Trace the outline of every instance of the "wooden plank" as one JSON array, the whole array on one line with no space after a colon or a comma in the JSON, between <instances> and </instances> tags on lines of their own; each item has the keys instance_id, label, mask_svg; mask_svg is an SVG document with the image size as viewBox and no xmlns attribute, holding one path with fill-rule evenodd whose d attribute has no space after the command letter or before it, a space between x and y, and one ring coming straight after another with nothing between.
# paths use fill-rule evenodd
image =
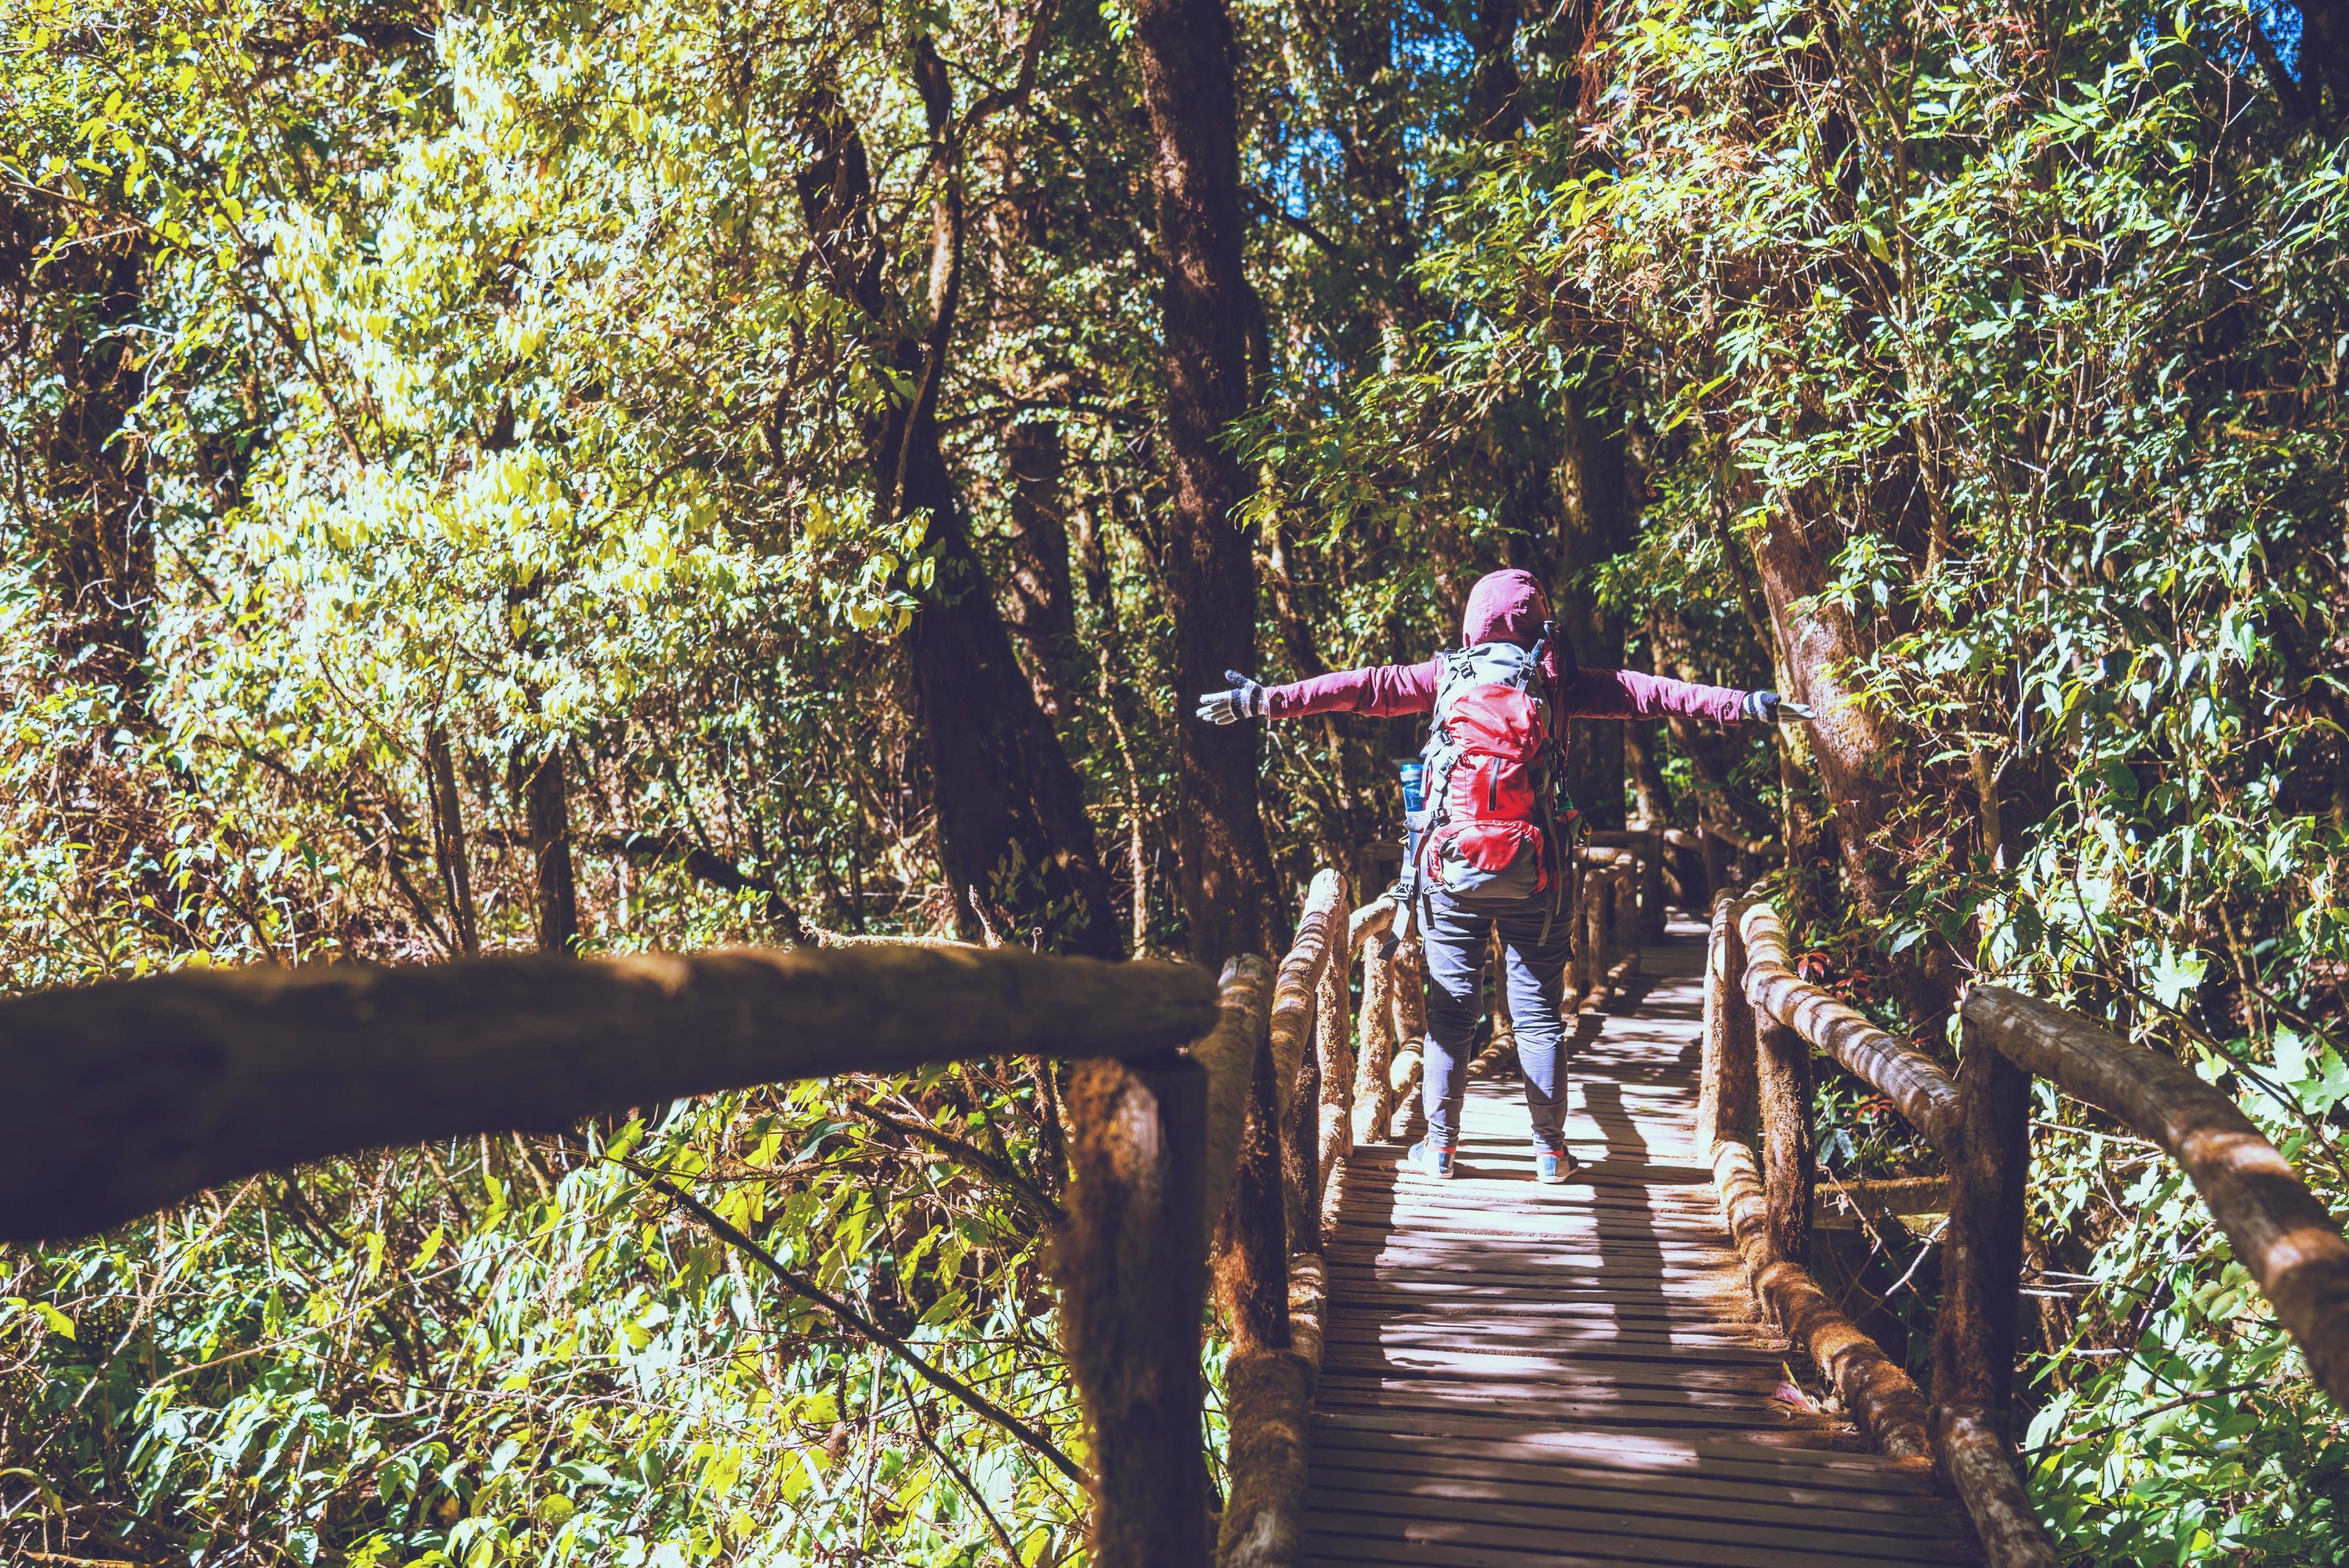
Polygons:
<instances>
[{"instance_id":1,"label":"wooden plank","mask_svg":"<svg viewBox=\"0 0 2349 1568\"><path fill-rule=\"evenodd\" d=\"M1502 1277L1466 1279L1440 1273L1350 1268L1330 1270L1330 1278L1342 1283L1369 1309L1372 1303L1422 1298L1424 1305L1451 1301L1461 1305L1449 1315L1460 1324L1481 1321L1481 1308L1470 1303L1516 1304L1531 1307L1555 1305L1563 1313L1578 1307L1613 1304L1645 1306L1653 1315L1668 1314L1753 1330L1775 1340L1778 1336L1761 1327L1763 1319L1737 1295L1703 1279L1607 1283L1596 1280L1557 1285L1537 1284Z\"/></svg>"},{"instance_id":2,"label":"wooden plank","mask_svg":"<svg viewBox=\"0 0 2349 1568\"><path fill-rule=\"evenodd\" d=\"M1359 1553L1367 1542L1404 1545L1418 1555L1370 1560L1444 1563L1464 1568L1577 1561L1648 1565L1659 1568L1879 1568L1889 1564L1935 1564L1961 1561L1945 1554L1877 1548L1874 1542L1818 1538L1794 1549L1733 1542L1689 1542L1580 1529L1568 1538L1544 1527L1451 1519L1408 1519L1364 1511L1338 1511L1309 1507L1306 1529L1319 1549L1338 1547ZM1572 1556L1562 1558L1556 1553L1562 1543L1571 1543Z\"/></svg>"},{"instance_id":3,"label":"wooden plank","mask_svg":"<svg viewBox=\"0 0 2349 1568\"><path fill-rule=\"evenodd\" d=\"M1502 1204L1448 1205L1432 1202L1398 1207L1391 1212L1372 1216L1357 1210L1338 1214L1338 1228L1361 1239L1439 1233L1522 1236L1591 1234L1647 1241L1653 1244L1689 1243L1702 1245L1707 1236L1720 1236L1718 1213L1695 1203L1671 1209L1644 1206L1611 1207L1596 1203L1569 1210L1543 1210L1531 1205Z\"/></svg>"},{"instance_id":4,"label":"wooden plank","mask_svg":"<svg viewBox=\"0 0 2349 1568\"><path fill-rule=\"evenodd\" d=\"M1752 1345L1765 1353L1784 1343L1783 1337L1736 1302L1716 1302L1708 1293L1691 1291L1631 1295L1600 1290L1568 1293L1514 1291L1495 1286L1478 1294L1473 1308L1449 1282L1426 1283L1423 1290L1413 1290L1411 1281L1379 1281L1349 1274L1343 1282L1355 1294L1343 1313L1332 1316L1330 1328L1344 1325L1349 1331L1390 1326L1422 1339L1431 1333L1489 1335L1500 1339L1542 1337L1553 1329L1587 1330L1594 1326L1701 1326Z\"/></svg>"},{"instance_id":5,"label":"wooden plank","mask_svg":"<svg viewBox=\"0 0 2349 1568\"><path fill-rule=\"evenodd\" d=\"M1425 1490L1432 1495L1570 1509L1591 1508L1669 1519L1734 1518L1946 1543L1963 1535L1957 1506L1938 1496L1846 1490L1786 1482L1768 1484L1608 1468L1599 1463L1537 1464L1495 1460L1475 1454L1422 1451L1404 1455L1389 1449L1330 1443L1317 1456L1316 1483L1335 1491Z\"/></svg>"},{"instance_id":6,"label":"wooden plank","mask_svg":"<svg viewBox=\"0 0 2349 1568\"><path fill-rule=\"evenodd\" d=\"M1416 1231L1436 1223L1461 1230L1508 1233L1616 1230L1632 1233L1719 1236L1720 1221L1708 1201L1662 1205L1645 1202L1616 1204L1596 1198L1584 1204L1551 1208L1524 1203L1499 1204L1485 1202L1448 1204L1436 1201L1401 1202L1385 1213L1371 1212L1356 1184L1337 1219L1340 1229L1373 1234Z\"/></svg>"},{"instance_id":7,"label":"wooden plank","mask_svg":"<svg viewBox=\"0 0 2349 1568\"><path fill-rule=\"evenodd\" d=\"M1745 1439L1713 1435L1636 1435L1563 1425L1536 1428L1518 1422L1456 1420L1444 1432L1403 1430L1378 1417L1357 1412L1317 1413L1317 1439L1356 1445L1381 1445L1548 1463L1555 1460L1660 1474L1710 1474L1770 1484L1800 1484L1892 1491L1920 1497L1935 1496L1930 1469L1922 1461L1890 1460L1875 1454L1826 1449L1789 1453L1778 1445L1761 1447Z\"/></svg>"},{"instance_id":8,"label":"wooden plank","mask_svg":"<svg viewBox=\"0 0 2349 1568\"><path fill-rule=\"evenodd\" d=\"M1747 1511L1781 1509L1795 1519L1822 1510L1835 1514L1882 1516L1920 1532L1949 1532L1954 1518L1921 1481L1904 1491L1838 1487L1801 1479L1764 1482L1718 1477L1702 1468L1686 1471L1606 1466L1603 1457L1541 1462L1488 1457L1484 1451L1463 1451L1440 1439L1413 1439L1405 1436L1318 1428L1314 1473L1367 1472L1401 1480L1413 1475L1455 1475L1487 1480L1582 1488L1641 1499L1655 1509L1680 1508L1694 1503L1734 1508L1742 1518ZM1497 1453L1515 1452L1506 1445L1486 1445Z\"/></svg>"},{"instance_id":9,"label":"wooden plank","mask_svg":"<svg viewBox=\"0 0 2349 1568\"><path fill-rule=\"evenodd\" d=\"M1677 1305L1727 1327L1756 1324L1758 1320L1732 1295L1696 1281L1666 1281L1660 1289L1635 1289L1619 1284L1610 1286L1593 1284L1579 1290L1554 1289L1516 1278L1464 1276L1437 1271L1330 1269L1332 1286L1344 1285L1350 1301L1416 1300L1425 1307L1447 1302L1455 1304L1454 1318L1472 1322L1488 1306L1504 1310L1513 1307L1537 1312L1553 1308L1561 1316L1595 1304L1645 1302L1660 1310Z\"/></svg>"},{"instance_id":10,"label":"wooden plank","mask_svg":"<svg viewBox=\"0 0 2349 1568\"><path fill-rule=\"evenodd\" d=\"M1627 1231L1612 1226L1529 1228L1515 1236L1481 1225L1433 1221L1422 1227L1398 1226L1381 1233L1344 1233L1333 1240L1332 1249L1374 1264L1383 1257L1440 1256L1447 1260L1516 1264L1515 1272L1547 1272L1567 1278L1587 1277L1602 1272L1634 1276L1666 1267L1704 1267L1735 1278L1739 1255L1733 1248L1694 1240L1685 1233L1661 1236L1650 1230Z\"/></svg>"},{"instance_id":11,"label":"wooden plank","mask_svg":"<svg viewBox=\"0 0 2349 1568\"><path fill-rule=\"evenodd\" d=\"M1537 1380L1545 1389L1588 1386L1768 1398L1776 1393L1783 1381L1775 1367L1757 1360L1754 1366L1685 1367L1668 1359L1595 1365L1568 1355L1533 1356L1495 1353L1482 1347L1444 1349L1332 1342L1325 1346L1324 1367L1435 1376L1458 1380Z\"/></svg>"},{"instance_id":12,"label":"wooden plank","mask_svg":"<svg viewBox=\"0 0 2349 1568\"><path fill-rule=\"evenodd\" d=\"M1602 1357L1592 1356L1592 1345L1569 1338L1556 1341L1477 1340L1466 1346L1433 1337L1402 1345L1391 1343L1329 1342L1330 1355L1426 1351L1472 1357L1523 1351L1539 1357L1549 1369L1542 1376L1567 1380L1579 1377L1669 1380L1681 1375L1693 1387L1723 1387L1765 1383L1772 1392L1783 1379L1778 1357L1749 1349L1736 1357L1701 1361L1682 1356L1673 1347L1622 1352Z\"/></svg>"},{"instance_id":13,"label":"wooden plank","mask_svg":"<svg viewBox=\"0 0 2349 1568\"><path fill-rule=\"evenodd\" d=\"M1767 1521L1744 1510L1734 1516L1699 1511L1658 1512L1650 1508L1612 1506L1593 1492L1523 1487L1505 1488L1448 1478L1380 1477L1372 1472L1346 1486L1314 1484L1309 1494L1308 1510L1362 1516L1398 1515L1413 1519L1456 1521L1473 1525L1522 1526L1556 1532L1581 1542L1599 1534L1627 1537L1694 1553L1759 1547L1797 1553L1824 1547L1898 1563L1948 1563L1963 1560L1946 1535L1886 1531L1890 1515L1847 1523L1840 1515L1816 1511L1793 1520Z\"/></svg>"},{"instance_id":14,"label":"wooden plank","mask_svg":"<svg viewBox=\"0 0 2349 1568\"><path fill-rule=\"evenodd\" d=\"M1545 1245L1529 1236L1524 1245L1512 1249L1470 1245L1457 1240L1397 1239L1374 1248L1355 1244L1330 1248L1328 1255L1334 1265L1341 1263L1501 1278L1643 1280L1685 1278L1735 1279L1739 1254L1726 1249L1662 1248L1625 1241L1597 1243L1587 1250Z\"/></svg>"},{"instance_id":15,"label":"wooden plank","mask_svg":"<svg viewBox=\"0 0 2349 1568\"><path fill-rule=\"evenodd\" d=\"M1599 1398L1568 1390L1527 1389L1509 1395L1490 1388L1423 1383L1411 1379L1385 1379L1352 1372L1330 1372L1320 1379L1318 1409L1406 1411L1405 1422L1423 1425L1433 1418L1465 1415L1479 1420L1504 1419L1526 1424L1630 1425L1679 1431L1733 1431L1748 1434L1832 1433L1837 1424L1821 1415L1794 1415L1756 1401L1748 1408L1677 1401L1652 1403L1615 1395Z\"/></svg>"},{"instance_id":16,"label":"wooden plank","mask_svg":"<svg viewBox=\"0 0 2349 1568\"><path fill-rule=\"evenodd\" d=\"M1503 1081L1472 1080L1464 1122L1462 1177L1437 1184L1401 1176L1389 1151L1358 1148L1326 1250L1330 1296L1308 1500L1309 1562L1617 1568L1902 1568L1978 1562L1957 1511L1936 1491L1927 1468L1867 1453L1850 1427L1821 1411L1781 1404L1786 1344L1755 1312L1706 1171L1694 1163L1695 1043L1701 1016L1693 951L1665 950L1637 1012L1585 1019L1597 1037L1573 1058L1568 1139L1580 1158L1607 1157L1576 1181L1549 1189L1531 1181L1520 1090Z\"/></svg>"}]
</instances>

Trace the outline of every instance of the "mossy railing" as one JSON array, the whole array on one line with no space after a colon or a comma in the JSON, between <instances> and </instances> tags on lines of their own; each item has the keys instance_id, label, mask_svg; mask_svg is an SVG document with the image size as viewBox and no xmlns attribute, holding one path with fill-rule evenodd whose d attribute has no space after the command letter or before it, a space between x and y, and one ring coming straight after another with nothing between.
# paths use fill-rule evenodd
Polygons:
<instances>
[{"instance_id":1,"label":"mossy railing","mask_svg":"<svg viewBox=\"0 0 2349 1568\"><path fill-rule=\"evenodd\" d=\"M1712 1163L1723 1211L1760 1304L1833 1383L1845 1408L1882 1452L1930 1460L1967 1508L1992 1568L2053 1568L2062 1557L2031 1508L2010 1429L2029 1153L2030 1079L2043 1076L2178 1161L2334 1402L2349 1408L2349 1242L2287 1162L2229 1099L2168 1057L2123 1041L2091 1021L1998 986L1975 986L1962 1004L1960 1061L1954 1075L1794 971L1781 919L1766 901L1723 892L1714 903L1708 952L1698 1151ZM1931 1356L1931 1398L1839 1311L1808 1274L1809 1219L1817 1173L1812 1148L1812 1051L1823 1053L1880 1094L1939 1155L1949 1175L1942 1285Z\"/></svg>"}]
</instances>

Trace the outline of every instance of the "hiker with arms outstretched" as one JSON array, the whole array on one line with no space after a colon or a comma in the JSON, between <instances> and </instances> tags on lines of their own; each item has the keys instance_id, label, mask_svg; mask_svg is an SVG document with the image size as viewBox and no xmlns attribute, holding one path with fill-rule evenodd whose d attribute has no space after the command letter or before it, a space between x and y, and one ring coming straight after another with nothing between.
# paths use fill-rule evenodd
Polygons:
<instances>
[{"instance_id":1,"label":"hiker with arms outstretched","mask_svg":"<svg viewBox=\"0 0 2349 1568\"><path fill-rule=\"evenodd\" d=\"M1219 724L1345 711L1381 717L1433 713L1432 732L1424 750L1425 805L1412 824L1410 855L1398 891L1420 921L1430 985L1423 1092L1426 1135L1406 1155L1407 1170L1440 1180L1452 1176L1489 936L1497 928L1504 952L1505 983L1531 1121L1536 1177L1547 1184L1566 1181L1574 1165L1565 1145L1563 984L1576 923L1564 906L1571 851L1571 814L1559 797L1567 719L1681 716L1729 724L1812 715L1773 691L1743 691L1621 670L1580 669L1555 634L1545 590L1528 572L1511 570L1485 574L1470 592L1460 646L1421 664L1368 666L1270 687L1231 671L1232 687L1200 697L1199 717Z\"/></svg>"}]
</instances>

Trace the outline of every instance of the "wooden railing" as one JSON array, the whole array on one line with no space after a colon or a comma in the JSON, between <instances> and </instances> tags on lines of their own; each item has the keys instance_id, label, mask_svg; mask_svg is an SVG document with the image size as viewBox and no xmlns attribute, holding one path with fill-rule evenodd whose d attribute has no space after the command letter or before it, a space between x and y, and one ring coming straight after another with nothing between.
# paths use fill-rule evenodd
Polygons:
<instances>
[{"instance_id":1,"label":"wooden railing","mask_svg":"<svg viewBox=\"0 0 2349 1568\"><path fill-rule=\"evenodd\" d=\"M79 1235L181 1201L226 1181L337 1154L476 1133L552 1129L661 1099L783 1080L1011 1054L1073 1059L1068 1099L1073 1179L1052 1260L1062 1299L1064 1344L1092 1435L1096 1562L1120 1565L1208 1560L1211 1547L1199 1347L1211 1176L1230 1161L1237 1108L1206 1047L1229 1025L1233 995L1190 965L1057 958L953 944L859 944L833 949L744 950L583 960L514 954L419 967L195 970L0 1001L0 1061L11 1086L0 1101L0 1239L21 1242Z\"/></svg>"},{"instance_id":2,"label":"wooden railing","mask_svg":"<svg viewBox=\"0 0 2349 1568\"><path fill-rule=\"evenodd\" d=\"M585 959L507 954L433 965L193 970L0 1001L0 1240L26 1243L85 1234L176 1203L220 1183L337 1154L480 1133L553 1129L650 1102L780 1080L1010 1055L1071 1059L1068 1218L1051 1250L1067 1353L1092 1442L1093 1561L1109 1568L1209 1562L1264 1568L1301 1559L1307 1436L1322 1349L1323 1236L1341 1201L1344 1163L1358 1142L1383 1140L1408 1121L1425 1029L1423 955L1384 899L1350 912L1343 880L1324 870L1309 884L1294 944L1276 970L1253 955L1227 964L1218 985L1187 964L1068 959L936 942ZM1636 966L1642 921L1661 922L1657 836L1633 833L1588 851L1573 896L1579 944L1567 1006L1597 1006ZM1210 1276L1230 1348L1226 1368L1231 1492L1216 1522L1202 1438L1201 1309ZM1363 1006L1353 1018L1349 973L1360 958Z\"/></svg>"},{"instance_id":3,"label":"wooden railing","mask_svg":"<svg viewBox=\"0 0 2349 1568\"><path fill-rule=\"evenodd\" d=\"M1414 935L1398 934L1397 905L1382 898L1347 913L1346 886L1335 872L1323 870L1309 887L1295 944L1271 984L1268 1008L1262 962L1245 958L1226 966L1222 983L1224 1025L1194 1053L1207 1061L1212 1097L1247 1107L1236 1124L1237 1159L1210 1158L1210 1171L1230 1170L1228 1198L1211 1186L1209 1202L1221 1204L1213 1263L1218 1307L1229 1341L1226 1386L1231 1491L1221 1518L1216 1562L1223 1568L1284 1568L1303 1559L1308 1439L1321 1357L1326 1288L1322 1243L1342 1203L1345 1162L1357 1145L1401 1136L1413 1113L1426 1031L1423 954ZM1564 1008L1597 1008L1636 971L1643 930L1663 924L1658 837L1629 832L1585 852L1569 909L1578 937ZM1361 1000L1358 1031L1350 1019L1350 967L1360 960ZM1492 1049L1507 1048L1506 1014L1503 1014Z\"/></svg>"},{"instance_id":4,"label":"wooden railing","mask_svg":"<svg viewBox=\"0 0 2349 1568\"><path fill-rule=\"evenodd\" d=\"M2030 1507L2010 1429L2029 1145L2030 1078L2040 1075L2178 1159L2332 1398L2349 1408L2349 1242L2283 1159L2230 1099L2167 1056L2126 1043L2090 1021L2002 988L1977 985L1962 1006L1960 1063L1954 1078L1926 1054L1897 1041L1847 1004L1794 973L1782 922L1769 903L1723 892L1713 906L1697 1147L1712 1164L1724 1214L1763 1307L1833 1383L1845 1408L1882 1451L1900 1457L1930 1457L1966 1506L1992 1568L2051 1568L2061 1557ZM1812 1050L1822 1052L1882 1095L1940 1156L1949 1174L1941 1298L1936 1320L1930 1405L1910 1377L1841 1314L1808 1274L1808 1226L1816 1179L1811 1121Z\"/></svg>"}]
</instances>

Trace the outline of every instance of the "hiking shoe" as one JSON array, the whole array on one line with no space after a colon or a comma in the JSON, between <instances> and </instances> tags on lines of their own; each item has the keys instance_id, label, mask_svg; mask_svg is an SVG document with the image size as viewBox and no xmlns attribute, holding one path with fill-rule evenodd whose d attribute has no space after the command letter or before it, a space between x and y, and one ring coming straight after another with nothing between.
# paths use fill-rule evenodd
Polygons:
<instances>
[{"instance_id":1,"label":"hiking shoe","mask_svg":"<svg viewBox=\"0 0 2349 1568\"><path fill-rule=\"evenodd\" d=\"M1454 1175L1454 1149L1450 1146L1436 1145L1427 1140L1413 1145L1406 1153L1402 1164L1406 1171L1426 1179L1449 1180Z\"/></svg>"},{"instance_id":2,"label":"hiking shoe","mask_svg":"<svg viewBox=\"0 0 2349 1568\"><path fill-rule=\"evenodd\" d=\"M1577 1168L1572 1156L1563 1148L1553 1150L1537 1143L1534 1147L1536 1180L1544 1184L1561 1184L1569 1179Z\"/></svg>"}]
</instances>

